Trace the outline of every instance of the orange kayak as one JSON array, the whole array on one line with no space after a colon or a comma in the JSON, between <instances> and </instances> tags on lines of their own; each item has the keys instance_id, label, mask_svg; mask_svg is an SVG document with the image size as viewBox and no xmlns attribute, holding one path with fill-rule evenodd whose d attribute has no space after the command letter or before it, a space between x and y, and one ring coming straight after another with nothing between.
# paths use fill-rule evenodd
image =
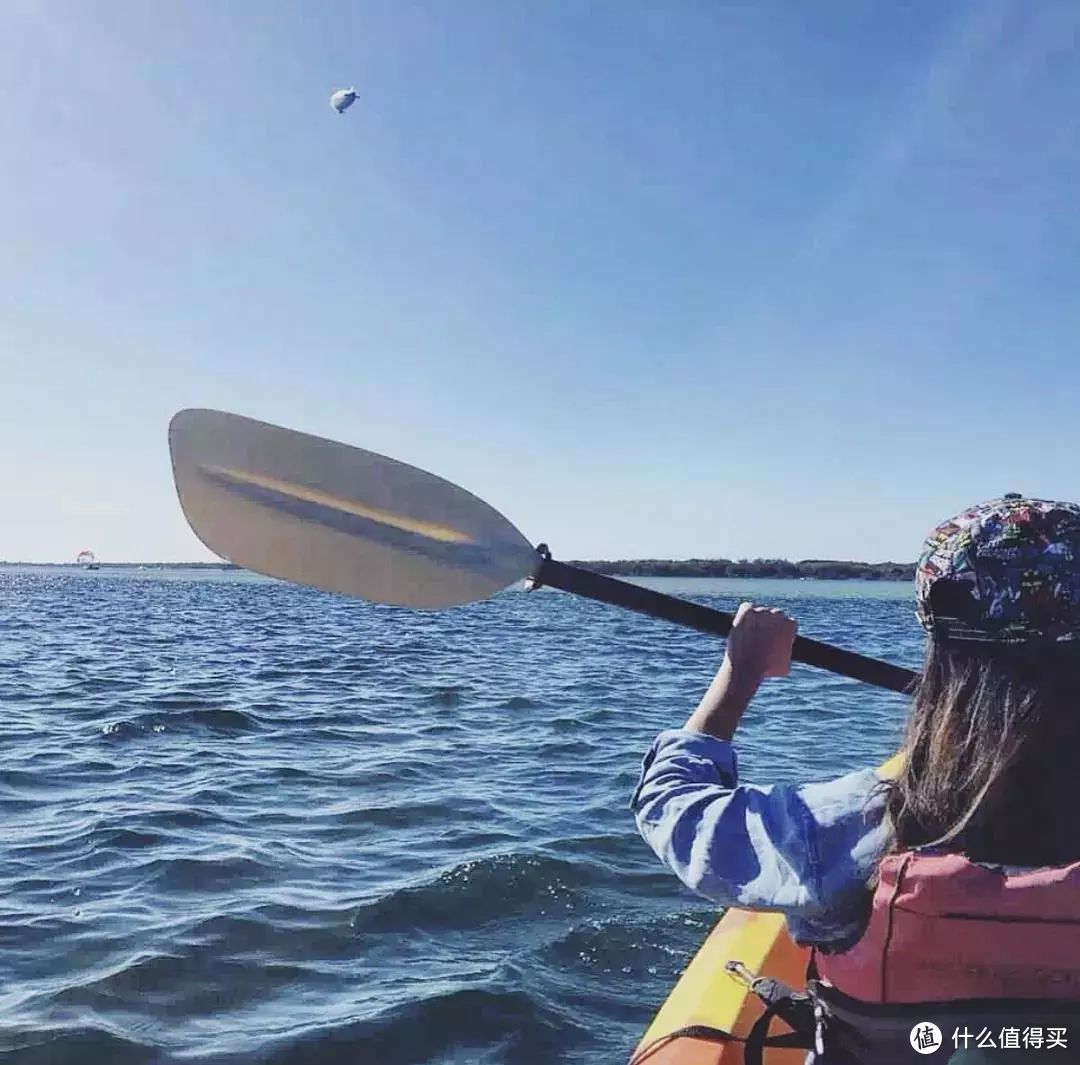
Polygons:
<instances>
[{"instance_id":1,"label":"orange kayak","mask_svg":"<svg viewBox=\"0 0 1080 1065\"><path fill-rule=\"evenodd\" d=\"M756 975L769 975L800 990L804 985L809 952L792 942L782 915L732 909L725 913L680 978L643 1037L632 1060L635 1065L742 1065L744 1048L737 1042L720 1043L701 1037L671 1035L690 1025L703 1025L745 1038L765 1006L748 988L745 982L725 968L727 961L738 960ZM798 1049L768 1049L765 1058L768 1065L802 1065L808 1052ZM789 1030L777 1019L772 1028L774 1035Z\"/></svg>"}]
</instances>

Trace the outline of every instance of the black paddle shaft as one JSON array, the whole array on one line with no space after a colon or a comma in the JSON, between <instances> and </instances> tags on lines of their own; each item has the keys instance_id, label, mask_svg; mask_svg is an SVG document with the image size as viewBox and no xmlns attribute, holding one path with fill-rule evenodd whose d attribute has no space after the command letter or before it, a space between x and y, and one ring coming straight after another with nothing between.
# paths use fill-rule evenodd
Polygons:
<instances>
[{"instance_id":1,"label":"black paddle shaft","mask_svg":"<svg viewBox=\"0 0 1080 1065\"><path fill-rule=\"evenodd\" d=\"M548 586L666 620L707 633L722 636L729 635L734 618L731 614L563 563L546 556L532 579L535 586ZM891 691L907 693L913 689L917 674L902 667L797 635L792 648L792 660L820 668Z\"/></svg>"}]
</instances>

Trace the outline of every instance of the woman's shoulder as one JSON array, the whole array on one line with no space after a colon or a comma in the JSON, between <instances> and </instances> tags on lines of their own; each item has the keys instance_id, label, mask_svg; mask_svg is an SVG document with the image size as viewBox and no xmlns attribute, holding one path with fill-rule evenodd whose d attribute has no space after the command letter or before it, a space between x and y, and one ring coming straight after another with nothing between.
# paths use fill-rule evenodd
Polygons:
<instances>
[{"instance_id":1,"label":"woman's shoulder","mask_svg":"<svg viewBox=\"0 0 1080 1065\"><path fill-rule=\"evenodd\" d=\"M885 813L890 782L876 769L862 769L829 780L804 784L798 788L799 795L813 813L815 822L822 828L836 827L844 831L856 833L869 830L881 822Z\"/></svg>"},{"instance_id":2,"label":"woman's shoulder","mask_svg":"<svg viewBox=\"0 0 1080 1065\"><path fill-rule=\"evenodd\" d=\"M879 862L888 849L889 835L885 819L889 783L876 770L864 769L827 781L803 785L799 790L813 821L812 831L808 835L812 864L816 872L814 887L815 904L798 920L788 920L792 931L798 941L822 944L849 943L860 934L868 915L873 882Z\"/></svg>"}]
</instances>

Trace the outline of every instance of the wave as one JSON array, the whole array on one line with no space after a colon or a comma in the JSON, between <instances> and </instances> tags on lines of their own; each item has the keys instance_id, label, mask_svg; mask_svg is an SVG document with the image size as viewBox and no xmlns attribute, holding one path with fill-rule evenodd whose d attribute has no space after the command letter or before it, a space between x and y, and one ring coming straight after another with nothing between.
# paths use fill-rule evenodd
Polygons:
<instances>
[{"instance_id":1,"label":"wave","mask_svg":"<svg viewBox=\"0 0 1080 1065\"><path fill-rule=\"evenodd\" d=\"M547 945L542 954L549 963L578 970L585 966L606 973L659 976L674 980L696 952L704 936L717 921L718 911L706 908L696 909L661 917L652 917L592 919L576 925L563 936Z\"/></svg>"},{"instance_id":2,"label":"wave","mask_svg":"<svg viewBox=\"0 0 1080 1065\"><path fill-rule=\"evenodd\" d=\"M576 901L594 879L588 867L556 858L533 855L510 854L494 856L460 864L422 885L397 890L362 908L354 915L352 926L358 932L379 933L409 931L418 928L464 929L479 927L504 918L532 912L538 913L556 905Z\"/></svg>"},{"instance_id":3,"label":"wave","mask_svg":"<svg viewBox=\"0 0 1080 1065\"><path fill-rule=\"evenodd\" d=\"M454 707L462 705L470 693L470 687L466 685L449 685L451 686L438 687L428 693L424 700L428 704L440 707Z\"/></svg>"},{"instance_id":4,"label":"wave","mask_svg":"<svg viewBox=\"0 0 1080 1065\"><path fill-rule=\"evenodd\" d=\"M153 871L152 879L156 890L175 893L211 893L231 891L260 884L273 875L273 866L250 858L201 859L188 857L171 859L157 859L149 863L146 868Z\"/></svg>"},{"instance_id":5,"label":"wave","mask_svg":"<svg viewBox=\"0 0 1080 1065\"><path fill-rule=\"evenodd\" d=\"M194 947L182 953L145 955L59 991L52 998L54 1005L86 1010L127 1010L138 1008L163 1018L213 1016L263 1001L275 990L310 984L313 973L305 966L278 962L240 960L221 956L211 947Z\"/></svg>"},{"instance_id":6,"label":"wave","mask_svg":"<svg viewBox=\"0 0 1080 1065\"><path fill-rule=\"evenodd\" d=\"M230 708L216 707L170 711L167 701L161 708L141 714L133 718L117 720L103 726L101 732L104 737L114 740L123 740L164 732L181 732L192 729L200 729L220 733L238 733L255 731L262 727L261 721L252 714ZM175 705L190 706L189 700Z\"/></svg>"},{"instance_id":7,"label":"wave","mask_svg":"<svg viewBox=\"0 0 1080 1065\"><path fill-rule=\"evenodd\" d=\"M14 1065L68 1065L95 1065L106 1062L113 1065L160 1065L167 1060L159 1048L125 1039L101 1029L89 1027L39 1030L19 1036L7 1033L0 1037L0 1060L8 1060Z\"/></svg>"},{"instance_id":8,"label":"wave","mask_svg":"<svg viewBox=\"0 0 1080 1065\"><path fill-rule=\"evenodd\" d=\"M506 709L519 710L536 708L539 704L528 697L524 696L512 696L499 704L501 708Z\"/></svg>"},{"instance_id":9,"label":"wave","mask_svg":"<svg viewBox=\"0 0 1080 1065\"><path fill-rule=\"evenodd\" d=\"M257 1057L260 1065L350 1065L364 1063L387 1065L448 1065L466 1060L474 1064L513 1062L517 1065L548 1065L561 1059L568 1049L588 1035L569 1018L523 991L498 991L481 988L466 988L435 995L388 1010L372 1019L305 1034Z\"/></svg>"},{"instance_id":10,"label":"wave","mask_svg":"<svg viewBox=\"0 0 1080 1065\"><path fill-rule=\"evenodd\" d=\"M382 828L422 829L426 826L438 825L441 830L452 824L467 825L476 823L492 814L491 804L480 800L444 799L418 800L378 805L370 804L329 812L333 820L344 826L370 826Z\"/></svg>"}]
</instances>

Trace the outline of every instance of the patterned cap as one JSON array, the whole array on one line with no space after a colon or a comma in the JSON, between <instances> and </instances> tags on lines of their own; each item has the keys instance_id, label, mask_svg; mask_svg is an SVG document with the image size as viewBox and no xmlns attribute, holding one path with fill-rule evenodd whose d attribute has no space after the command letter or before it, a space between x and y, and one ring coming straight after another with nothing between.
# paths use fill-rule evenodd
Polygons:
<instances>
[{"instance_id":1,"label":"patterned cap","mask_svg":"<svg viewBox=\"0 0 1080 1065\"><path fill-rule=\"evenodd\" d=\"M1080 640L1080 505L1028 498L1015 493L974 506L934 529L927 540L916 571L917 617L924 628L941 639L1005 643Z\"/></svg>"}]
</instances>

